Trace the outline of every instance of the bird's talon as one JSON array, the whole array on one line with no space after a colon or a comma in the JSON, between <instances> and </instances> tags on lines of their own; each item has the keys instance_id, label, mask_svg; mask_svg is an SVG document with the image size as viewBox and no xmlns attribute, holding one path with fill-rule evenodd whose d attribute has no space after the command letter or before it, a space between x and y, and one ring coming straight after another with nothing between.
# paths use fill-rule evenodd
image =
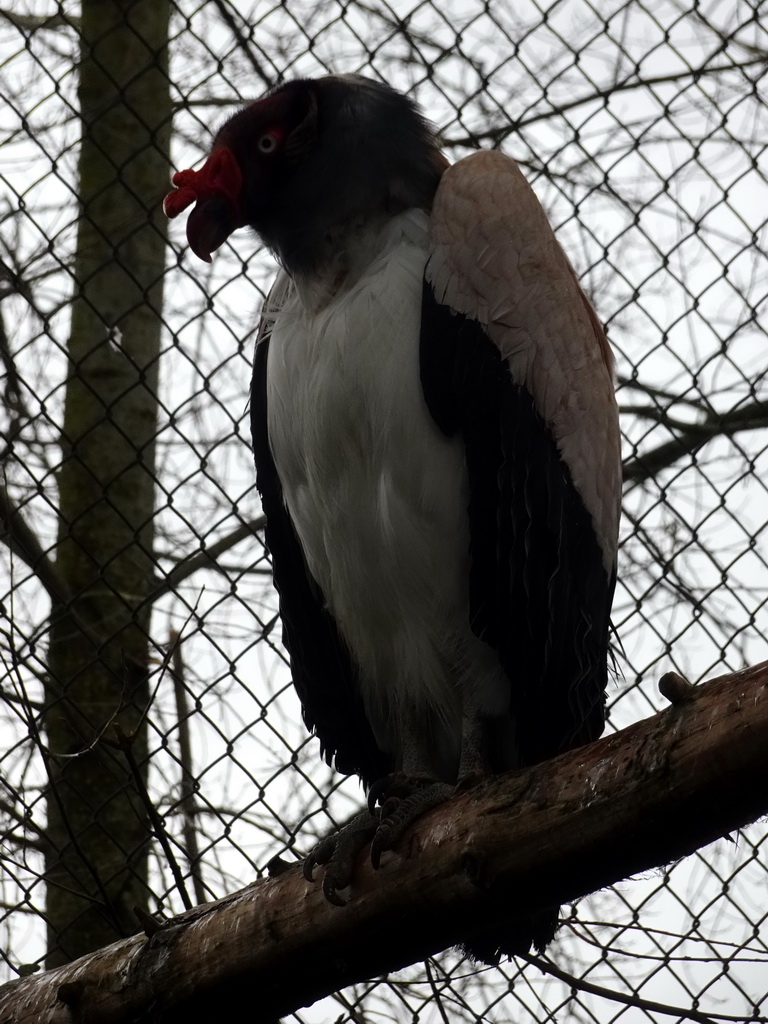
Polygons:
<instances>
[{"instance_id":1,"label":"bird's talon","mask_svg":"<svg viewBox=\"0 0 768 1024\"><path fill-rule=\"evenodd\" d=\"M371 843L370 858L374 871L379 869L383 852L391 848L391 838L389 829L381 825L375 835Z\"/></svg>"},{"instance_id":2,"label":"bird's talon","mask_svg":"<svg viewBox=\"0 0 768 1024\"><path fill-rule=\"evenodd\" d=\"M342 907L346 906L347 901L338 895L336 887L336 880L327 874L323 881L322 887L324 896L328 902L338 907Z\"/></svg>"},{"instance_id":3,"label":"bird's talon","mask_svg":"<svg viewBox=\"0 0 768 1024\"><path fill-rule=\"evenodd\" d=\"M305 880L311 883L314 881L314 869L316 865L316 862L313 855L309 855L303 862L302 867L302 872Z\"/></svg>"},{"instance_id":4,"label":"bird's talon","mask_svg":"<svg viewBox=\"0 0 768 1024\"><path fill-rule=\"evenodd\" d=\"M370 788L368 794L368 809L373 816L377 813L376 808L379 803L384 803L397 785L401 778L400 773L395 773L377 780Z\"/></svg>"},{"instance_id":5,"label":"bird's talon","mask_svg":"<svg viewBox=\"0 0 768 1024\"><path fill-rule=\"evenodd\" d=\"M378 870L380 866L382 851L374 839L371 845L370 857L371 864L374 870Z\"/></svg>"},{"instance_id":6,"label":"bird's talon","mask_svg":"<svg viewBox=\"0 0 768 1024\"><path fill-rule=\"evenodd\" d=\"M383 821L392 816L401 802L400 797L391 796L383 804L380 811L380 819Z\"/></svg>"}]
</instances>

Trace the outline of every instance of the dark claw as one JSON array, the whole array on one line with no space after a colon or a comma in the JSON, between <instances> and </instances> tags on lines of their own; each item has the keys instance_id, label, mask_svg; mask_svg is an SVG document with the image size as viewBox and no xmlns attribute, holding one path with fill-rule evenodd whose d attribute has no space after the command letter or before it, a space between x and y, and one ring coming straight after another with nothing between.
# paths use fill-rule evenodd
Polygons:
<instances>
[{"instance_id":1,"label":"dark claw","mask_svg":"<svg viewBox=\"0 0 768 1024\"><path fill-rule=\"evenodd\" d=\"M375 816L377 804L384 804L392 799L401 799L410 795L415 790L431 780L408 776L399 771L379 779L372 785L368 793L368 807L371 814Z\"/></svg>"},{"instance_id":2,"label":"dark claw","mask_svg":"<svg viewBox=\"0 0 768 1024\"><path fill-rule=\"evenodd\" d=\"M371 842L370 858L374 871L379 869L383 852L391 848L391 837L389 829L385 825L380 825Z\"/></svg>"},{"instance_id":3,"label":"dark claw","mask_svg":"<svg viewBox=\"0 0 768 1024\"><path fill-rule=\"evenodd\" d=\"M402 830L396 821L382 821L376 830L376 834L371 842L371 862L374 866L374 870L378 872L381 862L381 855L387 850L391 850L395 840L399 837Z\"/></svg>"},{"instance_id":4,"label":"dark claw","mask_svg":"<svg viewBox=\"0 0 768 1024\"><path fill-rule=\"evenodd\" d=\"M383 852L394 848L408 828L423 814L451 797L456 788L447 783L431 782L421 778L402 778L393 780L381 809L379 825L372 840L370 858L374 870L379 868Z\"/></svg>"},{"instance_id":5,"label":"dark claw","mask_svg":"<svg viewBox=\"0 0 768 1024\"><path fill-rule=\"evenodd\" d=\"M376 813L376 806L380 799L385 798L387 793L392 786L393 780L393 776L385 776L374 783L371 787L368 793L368 809L373 817Z\"/></svg>"},{"instance_id":6,"label":"dark claw","mask_svg":"<svg viewBox=\"0 0 768 1024\"><path fill-rule=\"evenodd\" d=\"M392 816L401 802L400 798L396 796L389 796L381 806L380 815L381 820L383 821Z\"/></svg>"},{"instance_id":7,"label":"dark claw","mask_svg":"<svg viewBox=\"0 0 768 1024\"><path fill-rule=\"evenodd\" d=\"M374 817L367 811L362 811L346 824L342 829L323 838L308 855L303 862L302 868L305 879L309 882L314 882L315 869L319 866L325 867L322 889L327 900L337 906L345 906L347 902L338 895L337 890L345 888L351 884L354 871L355 859L362 850L367 847L377 828L378 814Z\"/></svg>"},{"instance_id":8,"label":"dark claw","mask_svg":"<svg viewBox=\"0 0 768 1024\"><path fill-rule=\"evenodd\" d=\"M324 895L327 901L335 906L342 907L346 906L346 901L337 894L335 879L326 872L322 885Z\"/></svg>"},{"instance_id":9,"label":"dark claw","mask_svg":"<svg viewBox=\"0 0 768 1024\"><path fill-rule=\"evenodd\" d=\"M302 865L302 872L305 879L309 882L314 882L314 869L317 865L313 852L305 858Z\"/></svg>"}]
</instances>

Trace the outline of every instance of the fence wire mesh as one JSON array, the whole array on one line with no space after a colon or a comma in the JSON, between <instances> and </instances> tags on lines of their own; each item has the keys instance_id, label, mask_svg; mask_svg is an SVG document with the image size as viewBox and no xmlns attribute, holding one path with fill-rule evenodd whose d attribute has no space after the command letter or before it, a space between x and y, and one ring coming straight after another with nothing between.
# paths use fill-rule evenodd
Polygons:
<instances>
[{"instance_id":1,"label":"fence wire mesh","mask_svg":"<svg viewBox=\"0 0 768 1024\"><path fill-rule=\"evenodd\" d=\"M413 94L441 131L451 160L482 146L501 147L521 163L607 327L616 355L625 445L625 514L614 620L622 648L609 694L610 730L658 710L657 679L670 668L695 681L762 661L766 650L768 421L764 316L768 276L768 112L761 99L768 63L765 3L640 0L504 0L208 2L83 2L81 7L30 0L0 11L3 161L0 206L0 354L3 368L2 733L0 772L2 962L6 978L56 963L136 930L132 904L166 914L237 889L279 852L290 860L361 804L359 784L333 775L304 731L282 648L245 421L254 331L274 264L245 231L233 236L209 269L191 259L179 225L167 230L158 209L172 168L196 166L221 120L280 79L355 70ZM768 1020L768 847L763 824L564 909L566 920L541 970L518 960L482 971L453 952L338 994L291 1017L297 1021L555 1021Z\"/></svg>"}]
</instances>

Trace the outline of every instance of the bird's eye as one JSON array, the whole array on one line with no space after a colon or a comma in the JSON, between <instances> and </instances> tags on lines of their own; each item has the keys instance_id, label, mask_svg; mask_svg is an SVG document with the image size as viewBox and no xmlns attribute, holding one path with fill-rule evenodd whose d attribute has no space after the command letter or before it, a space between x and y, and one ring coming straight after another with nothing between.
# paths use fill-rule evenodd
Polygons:
<instances>
[{"instance_id":1,"label":"bird's eye","mask_svg":"<svg viewBox=\"0 0 768 1024\"><path fill-rule=\"evenodd\" d=\"M257 140L257 147L259 151L264 154L271 154L277 149L279 141L277 134L273 132L266 132Z\"/></svg>"}]
</instances>

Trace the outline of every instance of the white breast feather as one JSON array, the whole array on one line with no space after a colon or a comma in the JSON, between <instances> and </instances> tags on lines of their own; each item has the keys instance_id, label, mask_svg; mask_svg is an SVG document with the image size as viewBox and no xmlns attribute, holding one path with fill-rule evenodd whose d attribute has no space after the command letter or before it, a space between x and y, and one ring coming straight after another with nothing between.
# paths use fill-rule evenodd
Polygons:
<instances>
[{"instance_id":1,"label":"white breast feather","mask_svg":"<svg viewBox=\"0 0 768 1024\"><path fill-rule=\"evenodd\" d=\"M308 282L293 287L275 322L270 343L267 390L269 438L287 505L312 573L360 669L365 702L379 744L397 755L399 722L435 719L446 734L434 742L458 746L463 687L472 679L472 703L495 715L505 712L507 693L495 655L470 632L468 603L469 539L466 474L462 441L443 436L425 405L419 374L419 342L422 278L428 250L428 217L422 211L410 211L391 220L375 241L376 256L354 284L331 297Z\"/></svg>"}]
</instances>

